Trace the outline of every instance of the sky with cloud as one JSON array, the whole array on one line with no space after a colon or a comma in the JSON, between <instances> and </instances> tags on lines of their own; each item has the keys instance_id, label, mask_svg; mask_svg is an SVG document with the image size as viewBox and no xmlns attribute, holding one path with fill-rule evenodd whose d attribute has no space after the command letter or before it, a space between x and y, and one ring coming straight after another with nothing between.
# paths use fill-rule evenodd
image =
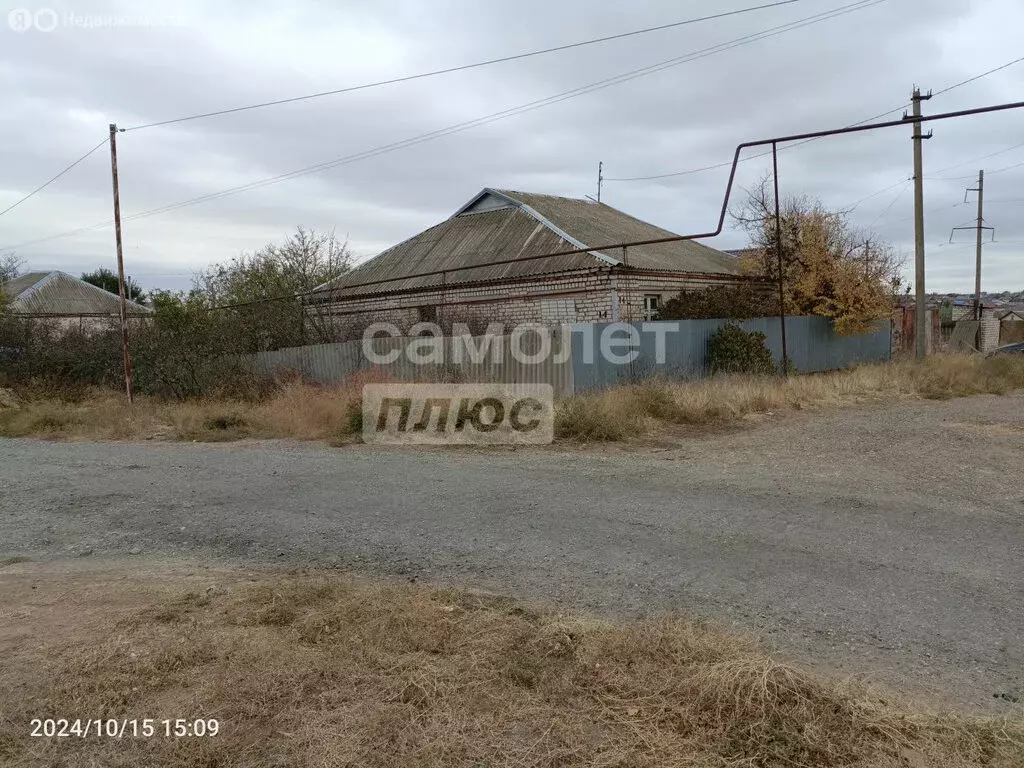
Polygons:
<instances>
[{"instance_id":1,"label":"sky with cloud","mask_svg":"<svg viewBox=\"0 0 1024 768\"><path fill-rule=\"evenodd\" d=\"M756 5L769 0L631 0L522 0L513 4L462 0L379 0L373 3L325 0L128 3L92 1L21 3L0 18L0 68L5 106L0 115L0 210L14 203L103 140L111 121L128 130L118 136L126 270L144 287L187 288L193 271L282 239L297 226L336 231L363 259L447 217L485 186L579 197L596 194L597 164L604 162L603 202L679 233L706 231L715 226L729 168L673 175L726 162L741 141L847 125L889 111L888 120L901 117L914 83L937 94L923 105L926 114L1024 99L1024 61L943 93L946 88L1023 56L1024 5L1017 0L882 0L849 8L855 0L812 0L494 65L261 109L144 128L149 123L430 71ZM950 229L973 222L974 197L963 199L979 168L986 169L986 222L996 228L996 242L985 246L984 289L1024 289L1024 110L930 124L935 136L924 144L928 291L970 291L974 281L974 233ZM809 195L835 207L853 207L851 219L913 256L912 146L909 126L817 141L779 152L782 194ZM108 149L103 145L66 175L0 218L0 251L13 249L29 268L78 272L115 264ZM770 168L770 157L742 162L737 183L748 187ZM731 227L708 245L729 248L744 246L744 235ZM256 183L322 164L328 167L262 185ZM847 6L840 16L811 19Z\"/></svg>"}]
</instances>

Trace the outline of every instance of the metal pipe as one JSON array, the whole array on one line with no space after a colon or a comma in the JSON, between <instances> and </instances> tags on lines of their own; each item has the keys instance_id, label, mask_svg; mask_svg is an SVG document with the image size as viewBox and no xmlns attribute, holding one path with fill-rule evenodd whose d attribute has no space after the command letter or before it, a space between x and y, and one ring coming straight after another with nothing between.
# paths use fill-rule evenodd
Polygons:
<instances>
[{"instance_id":1,"label":"metal pipe","mask_svg":"<svg viewBox=\"0 0 1024 768\"><path fill-rule=\"evenodd\" d=\"M788 377L788 360L786 330L786 321L784 283L784 273L782 239L777 152L777 143L772 143L775 222L775 247L777 260L779 301L779 312L781 335L782 354L780 375L784 378Z\"/></svg>"},{"instance_id":2,"label":"metal pipe","mask_svg":"<svg viewBox=\"0 0 1024 768\"><path fill-rule=\"evenodd\" d=\"M899 120L789 135L741 143L736 147L716 228L708 232L577 248L526 257L498 260L472 265L436 270L398 277L352 284L332 289L315 289L311 291L232 305L210 308L215 309L230 309L276 300L285 300L315 295L320 302L330 301L332 292L438 275L444 272L449 273L535 260L588 253L595 251L614 251L633 246L640 246L712 238L718 236L723 230L741 152L748 148L854 133L906 125L910 122L930 122L988 113L1024 108L1022 101L911 118L907 116Z\"/></svg>"}]
</instances>

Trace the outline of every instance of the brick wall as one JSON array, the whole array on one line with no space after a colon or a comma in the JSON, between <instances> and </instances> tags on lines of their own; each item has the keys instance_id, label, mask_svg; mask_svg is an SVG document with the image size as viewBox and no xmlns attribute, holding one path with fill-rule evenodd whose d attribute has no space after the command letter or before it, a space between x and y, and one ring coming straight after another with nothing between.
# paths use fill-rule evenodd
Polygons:
<instances>
[{"instance_id":1,"label":"brick wall","mask_svg":"<svg viewBox=\"0 0 1024 768\"><path fill-rule=\"evenodd\" d=\"M645 319L644 296L658 296L661 305L684 289L697 289L724 282L734 282L733 278L667 273L632 273L604 269L564 273L482 284L355 297L312 307L308 310L328 317L339 339L355 336L371 322L389 322L405 328L421 320L436 322L503 323L507 325L530 322L552 325L576 322L638 321Z\"/></svg>"},{"instance_id":2,"label":"brick wall","mask_svg":"<svg viewBox=\"0 0 1024 768\"><path fill-rule=\"evenodd\" d=\"M999 347L1000 328L1000 322L997 316L997 312L1004 311L993 308L982 308L981 321L979 326L978 339L978 348L980 352L985 353L989 352Z\"/></svg>"}]
</instances>

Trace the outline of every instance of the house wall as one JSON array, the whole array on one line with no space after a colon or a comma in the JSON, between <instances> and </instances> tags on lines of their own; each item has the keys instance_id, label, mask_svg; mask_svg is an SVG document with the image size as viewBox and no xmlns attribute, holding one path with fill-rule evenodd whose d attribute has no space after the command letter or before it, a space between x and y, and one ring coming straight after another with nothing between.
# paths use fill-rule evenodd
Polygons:
<instances>
[{"instance_id":1,"label":"house wall","mask_svg":"<svg viewBox=\"0 0 1024 768\"><path fill-rule=\"evenodd\" d=\"M999 346L1000 333L1000 321L997 316L997 313L1003 311L992 308L983 308L982 311L978 334L978 350L983 353L989 352L995 349Z\"/></svg>"},{"instance_id":2,"label":"house wall","mask_svg":"<svg viewBox=\"0 0 1024 768\"><path fill-rule=\"evenodd\" d=\"M335 337L343 339L357 336L371 322L390 322L405 328L421 320L437 322L496 322L508 325L531 322L553 325L578 322L639 321L645 319L644 296L658 296L661 305L684 289L690 290L737 281L731 276L714 277L673 273L632 273L603 269L439 289L351 298L320 305L312 305L306 310L333 329Z\"/></svg>"},{"instance_id":3,"label":"house wall","mask_svg":"<svg viewBox=\"0 0 1024 768\"><path fill-rule=\"evenodd\" d=\"M1001 321L999 340L999 346L1021 342L1024 342L1024 321L1008 320Z\"/></svg>"},{"instance_id":4,"label":"house wall","mask_svg":"<svg viewBox=\"0 0 1024 768\"><path fill-rule=\"evenodd\" d=\"M70 315L63 316L53 315L37 315L17 313L11 313L12 317L23 319L38 325L45 325L57 333L76 332L91 335L120 329L120 316L92 316ZM129 314L127 321L130 329L139 327L147 318Z\"/></svg>"}]
</instances>

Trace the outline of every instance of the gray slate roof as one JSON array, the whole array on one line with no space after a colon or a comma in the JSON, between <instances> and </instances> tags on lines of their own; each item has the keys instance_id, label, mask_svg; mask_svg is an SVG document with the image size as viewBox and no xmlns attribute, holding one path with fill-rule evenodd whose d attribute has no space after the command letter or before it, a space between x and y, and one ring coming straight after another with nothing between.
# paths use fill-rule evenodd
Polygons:
<instances>
[{"instance_id":1,"label":"gray slate roof","mask_svg":"<svg viewBox=\"0 0 1024 768\"><path fill-rule=\"evenodd\" d=\"M119 316L119 296L60 271L45 272L28 272L0 285L1 289L9 301L8 311L15 314L62 316ZM148 314L152 310L129 300L127 307L128 314Z\"/></svg>"},{"instance_id":2,"label":"gray slate roof","mask_svg":"<svg viewBox=\"0 0 1024 768\"><path fill-rule=\"evenodd\" d=\"M601 245L670 237L676 234L640 220L603 203L540 194L485 188L450 218L385 251L355 269L319 288L332 291L332 297L399 291L470 282L498 280L585 269L605 268L622 264L622 250L598 251ZM689 240L629 248L625 263L629 268L677 273L735 275L739 272L735 257ZM455 268L507 259L518 259L576 248L589 248L591 252L501 265L449 271ZM388 282L345 289L350 285L377 281ZM405 277L423 272L439 272L425 277Z\"/></svg>"}]
</instances>

